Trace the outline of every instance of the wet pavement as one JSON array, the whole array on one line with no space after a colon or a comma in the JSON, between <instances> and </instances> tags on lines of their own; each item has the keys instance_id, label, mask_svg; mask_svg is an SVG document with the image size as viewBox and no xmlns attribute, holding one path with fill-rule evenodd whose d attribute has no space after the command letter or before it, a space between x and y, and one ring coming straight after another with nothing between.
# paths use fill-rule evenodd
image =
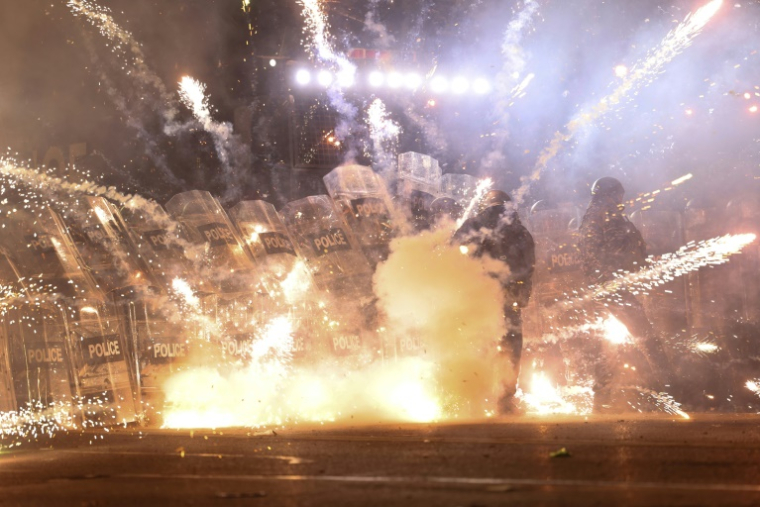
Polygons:
<instances>
[{"instance_id":1,"label":"wet pavement","mask_svg":"<svg viewBox=\"0 0 760 507\"><path fill-rule=\"evenodd\" d=\"M272 431L241 429L179 431L132 428L57 435L54 439L4 450L0 456L0 505L150 506L155 505L411 505L474 506L519 505L760 505L760 415L693 415L691 420L671 416L543 417L532 416L475 423L401 425L293 427ZM563 447L570 456L551 456Z\"/></svg>"}]
</instances>

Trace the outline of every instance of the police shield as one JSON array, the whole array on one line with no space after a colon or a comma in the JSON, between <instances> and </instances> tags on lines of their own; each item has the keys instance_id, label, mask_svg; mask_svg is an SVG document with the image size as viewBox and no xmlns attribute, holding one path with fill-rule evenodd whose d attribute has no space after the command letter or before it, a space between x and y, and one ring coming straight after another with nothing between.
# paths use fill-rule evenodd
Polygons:
<instances>
[{"instance_id":1,"label":"police shield","mask_svg":"<svg viewBox=\"0 0 760 507\"><path fill-rule=\"evenodd\" d=\"M279 212L295 243L295 247L299 254L306 262L313 279L319 288L344 293L371 295L371 270L368 262L351 231L348 227L341 214L334 206L328 195L310 197L289 203Z\"/></svg>"},{"instance_id":2,"label":"police shield","mask_svg":"<svg viewBox=\"0 0 760 507\"><path fill-rule=\"evenodd\" d=\"M56 213L49 208L44 208L34 216L22 210L4 213L3 232L0 236L0 244L11 259L17 271L16 279L23 278L25 287L30 293L47 295L56 294L68 297L91 296L97 292L95 280L81 267L77 251L66 232L64 225Z\"/></svg>"},{"instance_id":3,"label":"police shield","mask_svg":"<svg viewBox=\"0 0 760 507\"><path fill-rule=\"evenodd\" d=\"M555 324L550 315L548 308L569 297L573 291L583 286L581 259L576 228L579 221L579 211L571 205L554 208L546 207L540 202L532 207L526 224L535 241L536 263L533 279L533 296L524 313L525 320L524 333L527 340L538 340L544 334L551 333Z\"/></svg>"},{"instance_id":4,"label":"police shield","mask_svg":"<svg viewBox=\"0 0 760 507\"><path fill-rule=\"evenodd\" d=\"M133 236L137 253L143 260L153 279L157 280L164 289L169 288L176 277L185 281L192 287L197 288L202 284L198 273L192 268L192 264L185 254L185 250L189 243L188 237L179 223L171 218L161 206L155 203L150 203L140 207L124 207L121 211L122 216Z\"/></svg>"},{"instance_id":5,"label":"police shield","mask_svg":"<svg viewBox=\"0 0 760 507\"><path fill-rule=\"evenodd\" d=\"M121 424L135 420L136 413L130 372L128 366L127 344L118 321L107 306L98 301L78 300L76 305L72 305L66 309L67 329L67 339L71 353L74 376L74 392L83 405L86 417L95 419L106 424Z\"/></svg>"},{"instance_id":6,"label":"police shield","mask_svg":"<svg viewBox=\"0 0 760 507\"><path fill-rule=\"evenodd\" d=\"M202 278L209 280L212 285L213 292L230 294L235 293L252 292L265 289L254 275L252 261L226 212L215 198L208 192L195 190L175 195L166 204L166 209L172 217L183 225L192 245L187 253L201 272Z\"/></svg>"},{"instance_id":7,"label":"police shield","mask_svg":"<svg viewBox=\"0 0 760 507\"><path fill-rule=\"evenodd\" d=\"M413 225L418 230L429 228L430 210L430 205L440 192L441 184L441 170L437 160L427 155L413 152L407 152L398 155L398 168L395 185L395 196L403 203L402 207Z\"/></svg>"},{"instance_id":8,"label":"police shield","mask_svg":"<svg viewBox=\"0 0 760 507\"><path fill-rule=\"evenodd\" d=\"M148 278L148 273L140 258L133 253L134 243L126 226L114 205L102 197L80 197L59 210L71 238L77 250L83 264L82 268L90 272L103 292L108 292L128 286L154 284Z\"/></svg>"},{"instance_id":9,"label":"police shield","mask_svg":"<svg viewBox=\"0 0 760 507\"><path fill-rule=\"evenodd\" d=\"M263 201L244 201L230 209L230 216L240 232L241 237L255 261L260 276L271 279L267 282L270 287L275 286L293 272L296 267L298 257L288 230L282 222L273 205Z\"/></svg>"},{"instance_id":10,"label":"police shield","mask_svg":"<svg viewBox=\"0 0 760 507\"><path fill-rule=\"evenodd\" d=\"M120 320L126 328L125 354L135 391L136 404L139 411L149 420L155 420L157 416L156 409L161 407L164 399L163 388L164 382L186 364L189 356L191 343L195 330L192 322L188 322L170 314L172 307L162 295L148 296L142 291L127 289L114 296L115 306Z\"/></svg>"},{"instance_id":11,"label":"police shield","mask_svg":"<svg viewBox=\"0 0 760 507\"><path fill-rule=\"evenodd\" d=\"M384 183L381 178L368 167L357 165L347 165L336 168L324 177L324 181L330 195L354 233L370 263L374 266L388 257L389 245L392 235L391 212L391 200Z\"/></svg>"}]
</instances>

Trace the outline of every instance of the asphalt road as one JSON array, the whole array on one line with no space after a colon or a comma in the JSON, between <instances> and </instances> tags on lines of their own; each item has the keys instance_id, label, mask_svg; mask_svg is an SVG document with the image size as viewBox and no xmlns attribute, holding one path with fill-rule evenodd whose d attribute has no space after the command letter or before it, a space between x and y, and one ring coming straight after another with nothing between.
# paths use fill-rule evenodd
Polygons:
<instances>
[{"instance_id":1,"label":"asphalt road","mask_svg":"<svg viewBox=\"0 0 760 507\"><path fill-rule=\"evenodd\" d=\"M426 425L382 425L358 427L324 426L263 431L244 429L190 431L126 429L57 435L52 439L15 447L0 454L0 505L148 506L187 505L398 505L485 506L508 505L760 505L760 415L696 415L690 420L665 416L546 418L528 416L477 423ZM564 446L571 455L553 458L551 454Z\"/></svg>"}]
</instances>

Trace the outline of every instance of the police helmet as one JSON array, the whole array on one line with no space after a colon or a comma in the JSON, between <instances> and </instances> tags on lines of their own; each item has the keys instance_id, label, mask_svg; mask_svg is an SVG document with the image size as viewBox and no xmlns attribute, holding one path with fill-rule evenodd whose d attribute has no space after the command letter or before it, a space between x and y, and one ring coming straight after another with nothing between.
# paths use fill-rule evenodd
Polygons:
<instances>
[{"instance_id":1,"label":"police helmet","mask_svg":"<svg viewBox=\"0 0 760 507\"><path fill-rule=\"evenodd\" d=\"M591 189L591 193L593 197L598 198L618 196L622 199L622 197L625 193L623 185L617 179L610 177L602 177L594 182Z\"/></svg>"},{"instance_id":2,"label":"police helmet","mask_svg":"<svg viewBox=\"0 0 760 507\"><path fill-rule=\"evenodd\" d=\"M438 197L430 204L430 211L431 215L447 215L451 217L459 217L464 211L464 207L454 199L449 197Z\"/></svg>"},{"instance_id":3,"label":"police helmet","mask_svg":"<svg viewBox=\"0 0 760 507\"><path fill-rule=\"evenodd\" d=\"M500 190L490 190L482 198L479 203L479 212L482 212L491 207L496 206L502 205L512 201L510 197L507 193Z\"/></svg>"}]
</instances>

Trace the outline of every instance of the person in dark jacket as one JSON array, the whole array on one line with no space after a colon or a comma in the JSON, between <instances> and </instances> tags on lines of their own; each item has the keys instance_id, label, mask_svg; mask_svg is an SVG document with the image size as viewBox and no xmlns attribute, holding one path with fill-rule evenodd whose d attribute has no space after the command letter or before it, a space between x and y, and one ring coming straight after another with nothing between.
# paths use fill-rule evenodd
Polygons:
<instances>
[{"instance_id":1,"label":"person in dark jacket","mask_svg":"<svg viewBox=\"0 0 760 507\"><path fill-rule=\"evenodd\" d=\"M510 369L506 375L502 394L498 402L499 413L512 413L518 410L514 400L520 368L523 340L521 310L529 303L532 287L532 279L535 263L535 246L532 236L522 224L512 206L510 197L503 191L491 190L481 199L477 216L466 220L455 234L454 241L475 249L470 251L475 257L489 256L504 263L509 269L508 277L500 279L505 297L504 315L507 326L507 334L502 337L500 351L508 358Z\"/></svg>"},{"instance_id":2,"label":"person in dark jacket","mask_svg":"<svg viewBox=\"0 0 760 507\"><path fill-rule=\"evenodd\" d=\"M605 177L596 181L592 187L592 198L581 224L579 245L585 281L590 285L603 286L615 279L617 274L640 271L646 264L646 243L638 230L630 221L624 211L623 197L625 192L621 183L615 178ZM667 383L669 372L668 362L656 333L646 314L642 305L633 294L623 289L616 291L598 304L624 324L648 362L653 374L659 382ZM610 402L610 386L615 366L608 360L600 360L595 386L598 409Z\"/></svg>"}]
</instances>

